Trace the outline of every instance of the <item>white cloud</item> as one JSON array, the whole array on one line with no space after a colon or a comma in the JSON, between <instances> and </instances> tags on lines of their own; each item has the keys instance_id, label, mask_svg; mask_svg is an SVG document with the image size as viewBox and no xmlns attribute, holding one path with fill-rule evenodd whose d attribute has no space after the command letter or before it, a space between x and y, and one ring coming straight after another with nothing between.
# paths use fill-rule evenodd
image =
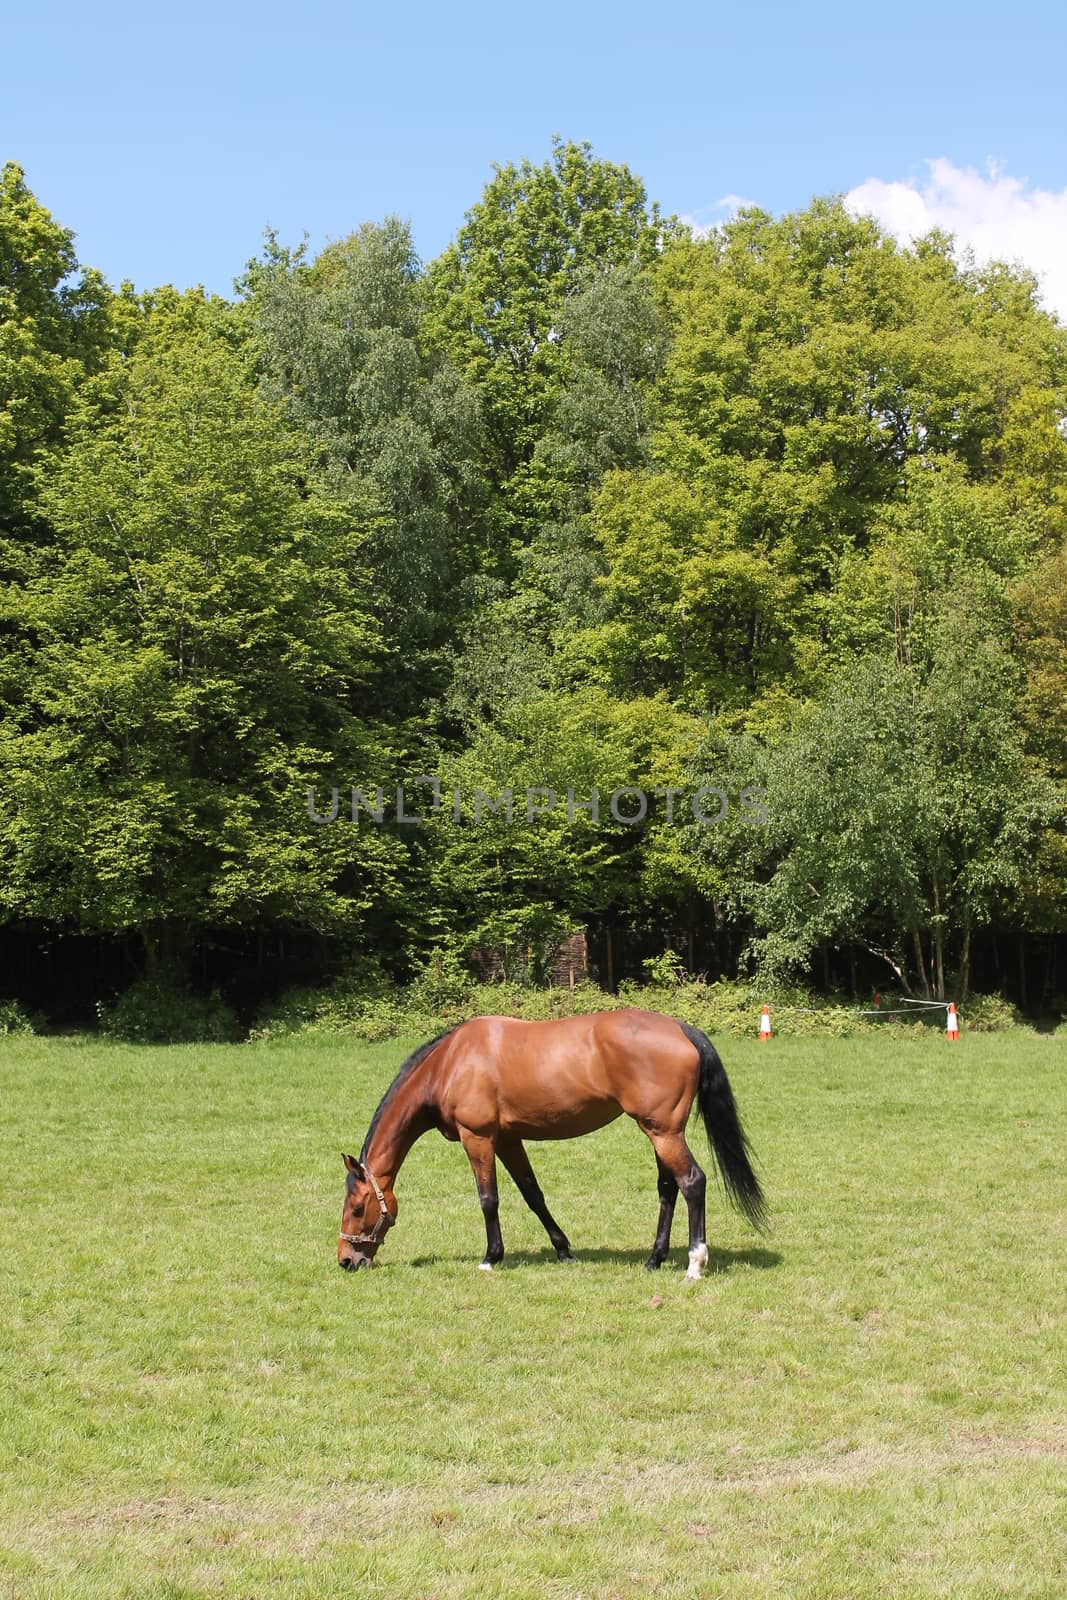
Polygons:
<instances>
[{"instance_id":1,"label":"white cloud","mask_svg":"<svg viewBox=\"0 0 1067 1600\"><path fill-rule=\"evenodd\" d=\"M872 177L845 196L845 203L852 212L873 214L890 233L907 243L936 227L954 234L958 248L970 247L978 263L994 259L1023 263L1038 275L1046 306L1067 321L1067 187L1057 193L1032 187L1028 180L1006 176L993 164L985 176L972 168L959 168L944 157L930 161L927 181L886 181Z\"/></svg>"},{"instance_id":2,"label":"white cloud","mask_svg":"<svg viewBox=\"0 0 1067 1600\"><path fill-rule=\"evenodd\" d=\"M699 239L705 239L717 228L729 221L742 209L755 206L756 202L739 195L731 193L719 199L709 210L723 214L714 217L710 220L702 221L698 213L687 213L680 215L679 220L690 228L694 236Z\"/></svg>"}]
</instances>

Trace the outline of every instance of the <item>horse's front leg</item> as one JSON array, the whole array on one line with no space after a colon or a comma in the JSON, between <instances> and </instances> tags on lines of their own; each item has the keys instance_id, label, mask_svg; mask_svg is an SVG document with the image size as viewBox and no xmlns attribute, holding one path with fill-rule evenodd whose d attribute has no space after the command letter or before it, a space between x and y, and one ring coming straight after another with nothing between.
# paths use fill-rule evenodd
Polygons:
<instances>
[{"instance_id":1,"label":"horse's front leg","mask_svg":"<svg viewBox=\"0 0 1067 1600\"><path fill-rule=\"evenodd\" d=\"M550 1212L523 1145L519 1140L502 1138L499 1147L499 1157L514 1181L527 1205L544 1227L560 1261L570 1262L574 1260L568 1239Z\"/></svg>"},{"instance_id":2,"label":"horse's front leg","mask_svg":"<svg viewBox=\"0 0 1067 1600\"><path fill-rule=\"evenodd\" d=\"M491 1271L503 1257L504 1250L499 1221L499 1205L494 1140L460 1129L460 1137L474 1174L486 1229L486 1254L480 1265L482 1270Z\"/></svg>"}]
</instances>

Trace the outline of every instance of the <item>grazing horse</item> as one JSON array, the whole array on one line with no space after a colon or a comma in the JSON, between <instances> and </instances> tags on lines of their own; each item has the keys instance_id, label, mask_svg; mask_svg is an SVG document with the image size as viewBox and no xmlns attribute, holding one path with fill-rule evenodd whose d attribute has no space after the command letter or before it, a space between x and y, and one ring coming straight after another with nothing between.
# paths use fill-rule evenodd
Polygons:
<instances>
[{"instance_id":1,"label":"grazing horse","mask_svg":"<svg viewBox=\"0 0 1067 1600\"><path fill-rule=\"evenodd\" d=\"M766 1222L765 1204L727 1077L714 1045L696 1027L644 1010L624 1010L533 1022L492 1015L473 1018L420 1047L405 1061L375 1112L359 1160L346 1155L346 1191L338 1247L338 1263L348 1271L369 1266L398 1211L393 1184L412 1143L432 1128L463 1144L474 1174L485 1221L487 1244L482 1269L492 1270L505 1254L498 1217L497 1157L546 1231L560 1261L572 1260L569 1242L549 1211L523 1145L523 1140L565 1139L589 1133L627 1113L652 1143L658 1168L659 1222L647 1269L658 1269L668 1253L677 1192L686 1198L689 1220L689 1280L701 1277L709 1257L705 1240L705 1176L686 1143L685 1128L695 1098L728 1195L758 1229Z\"/></svg>"}]
</instances>

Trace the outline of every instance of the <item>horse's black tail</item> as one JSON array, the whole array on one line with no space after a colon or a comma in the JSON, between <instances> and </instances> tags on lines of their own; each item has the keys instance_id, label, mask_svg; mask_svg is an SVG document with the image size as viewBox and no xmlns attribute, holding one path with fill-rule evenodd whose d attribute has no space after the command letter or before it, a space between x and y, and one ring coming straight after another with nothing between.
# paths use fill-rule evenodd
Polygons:
<instances>
[{"instance_id":1,"label":"horse's black tail","mask_svg":"<svg viewBox=\"0 0 1067 1600\"><path fill-rule=\"evenodd\" d=\"M680 1027L699 1052L699 1072L697 1098L700 1113L729 1198L745 1215L758 1231L764 1232L768 1225L766 1201L751 1162L751 1149L739 1118L733 1094L723 1065L714 1045L701 1030L681 1022Z\"/></svg>"}]
</instances>

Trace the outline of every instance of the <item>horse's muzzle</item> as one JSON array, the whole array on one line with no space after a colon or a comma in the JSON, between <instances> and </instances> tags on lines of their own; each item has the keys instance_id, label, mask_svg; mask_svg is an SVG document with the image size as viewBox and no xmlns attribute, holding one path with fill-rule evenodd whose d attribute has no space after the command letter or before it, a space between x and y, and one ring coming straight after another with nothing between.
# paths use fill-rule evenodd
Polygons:
<instances>
[{"instance_id":1,"label":"horse's muzzle","mask_svg":"<svg viewBox=\"0 0 1067 1600\"><path fill-rule=\"evenodd\" d=\"M339 1264L343 1270L350 1272L363 1268L369 1268L372 1264L370 1260L367 1256L358 1256L350 1255L339 1260Z\"/></svg>"}]
</instances>

